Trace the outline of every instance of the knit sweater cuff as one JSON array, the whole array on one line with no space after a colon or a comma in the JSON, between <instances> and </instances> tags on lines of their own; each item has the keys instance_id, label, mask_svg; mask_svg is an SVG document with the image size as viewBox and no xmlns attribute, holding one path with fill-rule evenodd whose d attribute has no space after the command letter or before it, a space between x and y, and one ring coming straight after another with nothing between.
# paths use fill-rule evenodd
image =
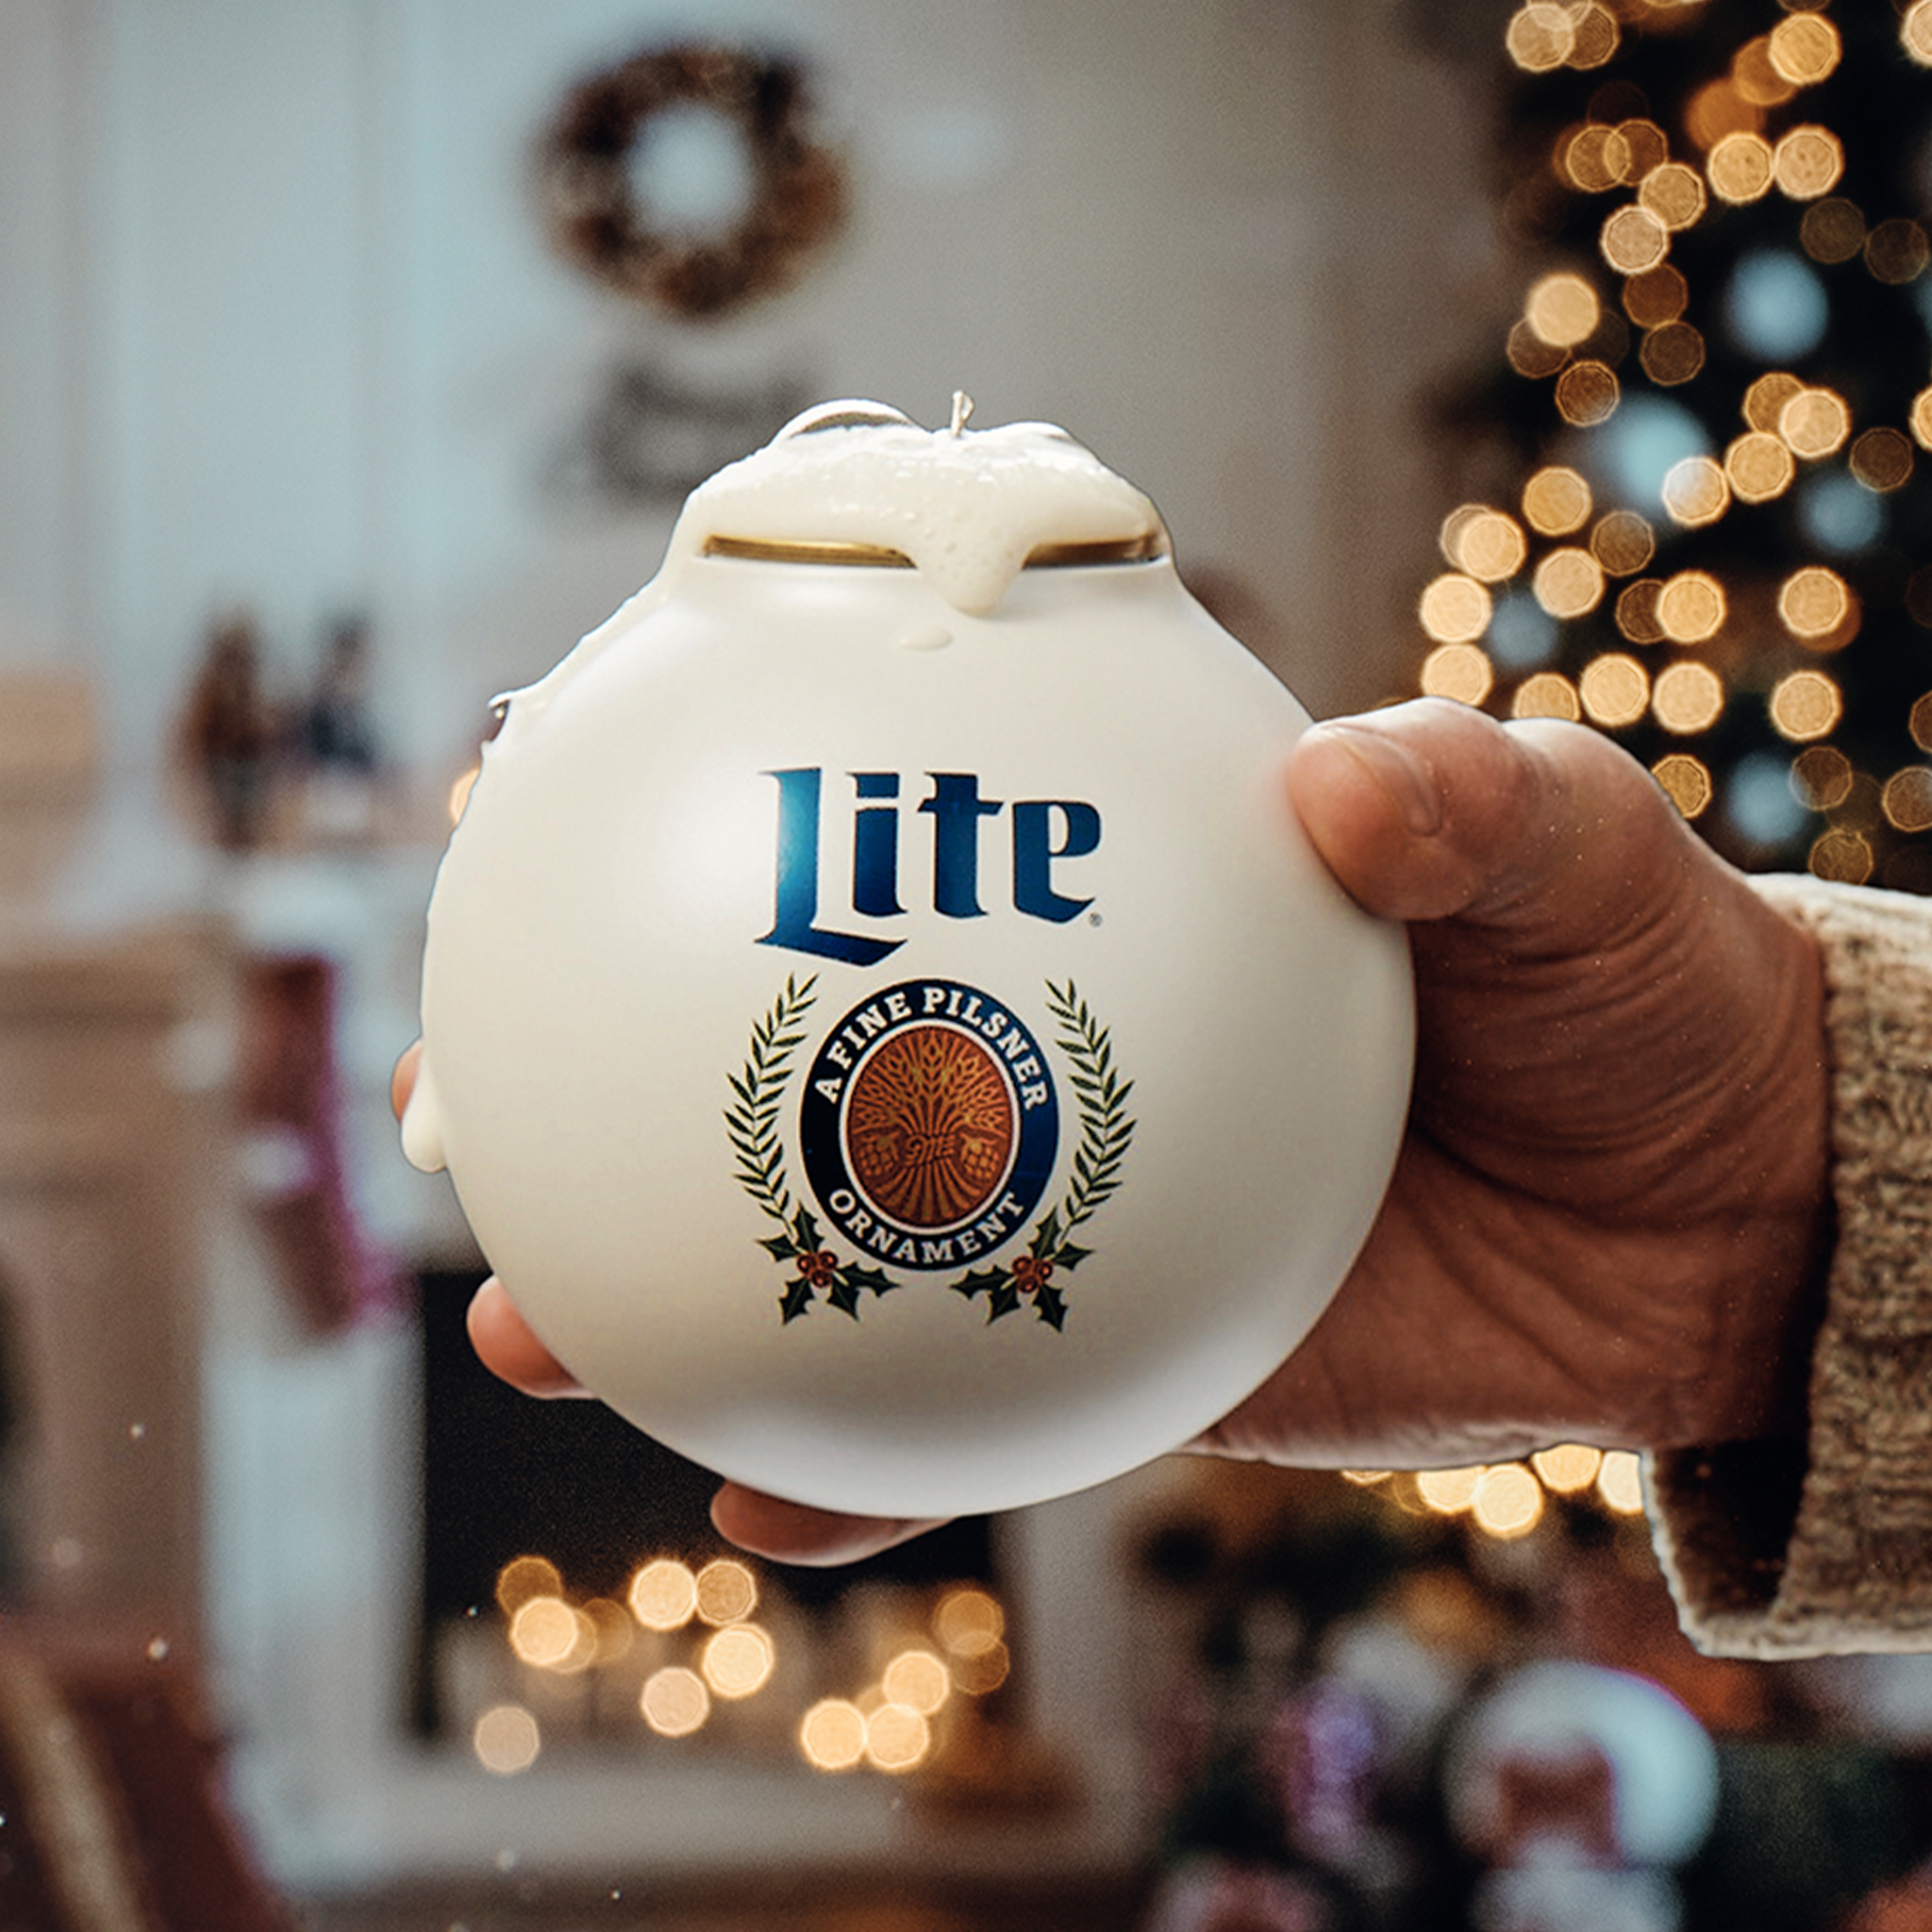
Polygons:
<instances>
[{"instance_id":1,"label":"knit sweater cuff","mask_svg":"<svg viewBox=\"0 0 1932 1932\"><path fill-rule=\"evenodd\" d=\"M1932 1650L1932 901L1782 876L1752 881L1766 900L1816 937L1824 954L1832 1083L1833 1187L1838 1221L1824 1321L1810 1372L1808 1438L1805 1443L1741 1443L1660 1454L1650 1459L1651 1513L1657 1548L1687 1631L1701 1648L1721 1655L1784 1658L1848 1650Z\"/></svg>"}]
</instances>

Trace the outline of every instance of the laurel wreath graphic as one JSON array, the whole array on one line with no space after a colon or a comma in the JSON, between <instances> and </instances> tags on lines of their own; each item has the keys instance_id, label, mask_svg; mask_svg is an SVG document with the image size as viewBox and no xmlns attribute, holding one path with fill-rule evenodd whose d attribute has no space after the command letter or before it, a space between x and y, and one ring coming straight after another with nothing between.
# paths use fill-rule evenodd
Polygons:
<instances>
[{"instance_id":1,"label":"laurel wreath graphic","mask_svg":"<svg viewBox=\"0 0 1932 1932\"><path fill-rule=\"evenodd\" d=\"M1064 1293L1053 1281L1057 1273L1072 1274L1094 1251L1075 1244L1071 1238L1116 1191L1137 1123L1125 1110L1134 1082L1121 1079L1114 1066L1109 1030L1098 1024L1070 976L1063 989L1047 981L1047 1005L1060 1025L1059 1041L1074 1068L1069 1081L1080 1098L1081 1138L1073 1160L1066 1195L1037 1226L1025 1253L1006 1265L974 1271L948 1285L968 1299L987 1294L989 1324L1017 1311L1029 1296L1039 1319L1059 1332L1068 1315Z\"/></svg>"},{"instance_id":2,"label":"laurel wreath graphic","mask_svg":"<svg viewBox=\"0 0 1932 1932\"><path fill-rule=\"evenodd\" d=\"M819 1297L857 1321L862 1293L883 1294L901 1285L879 1269L844 1260L825 1244L814 1215L791 1198L777 1125L784 1091L793 1070L793 1056L805 1038L798 1025L816 1000L816 974L800 983L791 976L768 1013L754 1027L742 1074L726 1075L735 1098L723 1116L738 1160L737 1179L764 1213L779 1225L780 1234L758 1242L779 1264L795 1264L797 1272L785 1285L779 1303L782 1320L788 1324L806 1313Z\"/></svg>"}]
</instances>

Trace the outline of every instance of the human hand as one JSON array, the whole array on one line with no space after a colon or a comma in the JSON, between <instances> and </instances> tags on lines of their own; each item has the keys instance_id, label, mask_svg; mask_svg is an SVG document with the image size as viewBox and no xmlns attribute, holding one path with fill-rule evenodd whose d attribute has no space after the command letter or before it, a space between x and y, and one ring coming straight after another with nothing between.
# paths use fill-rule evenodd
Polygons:
<instances>
[{"instance_id":1,"label":"human hand","mask_svg":"<svg viewBox=\"0 0 1932 1932\"><path fill-rule=\"evenodd\" d=\"M1292 748L1287 788L1307 832L1342 886L1372 913L1409 924L1417 983L1420 1046L1408 1133L1376 1224L1328 1310L1288 1361L1194 1447L1299 1466L1423 1468L1504 1459L1558 1440L1649 1449L1762 1436L1800 1426L1814 1290L1829 1237L1822 968L1814 946L1691 834L1643 770L1595 732L1545 720L1504 726L1466 708L1429 700L1314 727ZM722 1534L779 1560L838 1562L874 1552L929 1525L836 1517L725 1485L713 1507ZM470 1335L485 1365L533 1394L575 1390L492 1281L472 1305Z\"/></svg>"}]
</instances>

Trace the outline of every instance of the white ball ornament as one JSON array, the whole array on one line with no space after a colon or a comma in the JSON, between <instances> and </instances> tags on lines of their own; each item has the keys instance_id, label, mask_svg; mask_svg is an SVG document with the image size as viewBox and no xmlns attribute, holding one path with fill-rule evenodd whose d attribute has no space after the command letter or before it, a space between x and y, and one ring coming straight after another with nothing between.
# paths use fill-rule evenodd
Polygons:
<instances>
[{"instance_id":1,"label":"white ball ornament","mask_svg":"<svg viewBox=\"0 0 1932 1932\"><path fill-rule=\"evenodd\" d=\"M1406 941L1345 899L1293 822L1282 774L1307 713L1182 588L1153 504L1052 425L927 431L876 403L820 408L691 494L657 578L508 708L439 871L423 968L423 1068L403 1125L409 1158L448 1172L482 1250L541 1340L594 1395L686 1457L772 1494L857 1514L924 1518L1017 1507L1095 1484L1182 1444L1266 1380L1317 1320L1374 1219L1403 1130L1413 1046Z\"/></svg>"}]
</instances>

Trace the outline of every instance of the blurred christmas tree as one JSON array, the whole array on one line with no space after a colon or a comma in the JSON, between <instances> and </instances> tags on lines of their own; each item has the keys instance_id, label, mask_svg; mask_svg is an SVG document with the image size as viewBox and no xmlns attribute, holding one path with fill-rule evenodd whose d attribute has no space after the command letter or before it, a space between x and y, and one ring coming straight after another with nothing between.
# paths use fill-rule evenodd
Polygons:
<instances>
[{"instance_id":1,"label":"blurred christmas tree","mask_svg":"<svg viewBox=\"0 0 1932 1932\"><path fill-rule=\"evenodd\" d=\"M1579 717L1617 736L1718 848L1741 862L1932 893L1932 278L1925 216L1932 200L1932 0L1854 0L1834 12L1821 0L1591 0L1520 6L1506 28L1511 76L1503 112L1504 223L1526 256L1523 308L1491 366L1449 408L1448 441L1461 506L1443 524L1444 572L1422 592L1423 688L1507 715Z\"/></svg>"}]
</instances>

